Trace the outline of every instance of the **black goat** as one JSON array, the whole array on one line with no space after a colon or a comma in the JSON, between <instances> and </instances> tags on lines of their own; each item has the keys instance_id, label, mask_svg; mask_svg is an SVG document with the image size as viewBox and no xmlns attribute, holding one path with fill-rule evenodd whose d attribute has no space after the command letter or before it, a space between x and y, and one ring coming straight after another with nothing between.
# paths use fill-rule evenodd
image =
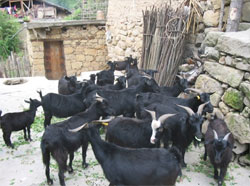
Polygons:
<instances>
[{"instance_id":1,"label":"black goat","mask_svg":"<svg viewBox=\"0 0 250 186\"><path fill-rule=\"evenodd\" d=\"M97 85L102 86L109 84L112 84L113 86L114 82L114 78L115 64L110 61L106 64L108 64L110 68L109 70L103 70L99 72L96 74L97 78Z\"/></svg>"},{"instance_id":2,"label":"black goat","mask_svg":"<svg viewBox=\"0 0 250 186\"><path fill-rule=\"evenodd\" d=\"M126 88L126 78L125 76L121 76L116 79L116 83L114 85L110 85L100 86L99 88L103 89L101 88L112 90L120 90Z\"/></svg>"},{"instance_id":3,"label":"black goat","mask_svg":"<svg viewBox=\"0 0 250 186\"><path fill-rule=\"evenodd\" d=\"M14 148L13 144L12 144L10 139L12 131L16 131L23 130L24 132L24 138L26 141L29 140L31 141L30 130L31 125L34 121L36 113L38 107L41 106L41 102L35 99L30 99L30 101L26 101L25 99L25 102L30 104L29 110L21 112L8 113L2 116L0 115L0 125L2 129L3 134L3 138L5 142L6 145L11 147ZM26 133L26 129L28 132L28 137L27 139Z\"/></svg>"},{"instance_id":4,"label":"black goat","mask_svg":"<svg viewBox=\"0 0 250 186\"><path fill-rule=\"evenodd\" d=\"M111 121L107 127L106 132L106 139L107 141L115 144L120 146L134 148L146 148L159 147L159 144L154 144L150 143L150 138L152 134L151 122L151 118L150 120L141 120L134 118L121 117L117 117ZM158 118L158 120L154 119L154 123L160 124L164 122L167 118L173 116L170 114L165 114Z\"/></svg>"},{"instance_id":5,"label":"black goat","mask_svg":"<svg viewBox=\"0 0 250 186\"><path fill-rule=\"evenodd\" d=\"M178 79L176 80L174 85L170 87L165 86L161 87L160 88L160 92L165 95L168 96L176 97L188 87L188 83L187 79L185 79L178 75Z\"/></svg>"},{"instance_id":6,"label":"black goat","mask_svg":"<svg viewBox=\"0 0 250 186\"><path fill-rule=\"evenodd\" d=\"M41 101L45 116L44 125L45 129L50 124L52 116L55 116L60 118L67 117L71 116L80 112L82 112L87 108L83 102L83 101L85 97L85 90L88 85L89 84L85 83L80 92L69 95L62 95L53 93L49 93L44 96L42 96L42 92L38 91L39 94L41 98Z\"/></svg>"},{"instance_id":7,"label":"black goat","mask_svg":"<svg viewBox=\"0 0 250 186\"><path fill-rule=\"evenodd\" d=\"M55 159L57 163L59 168L59 172L58 174L61 185L65 185L64 177L64 173L67 169L67 159L69 154L70 158L68 170L70 174L73 172L72 163L74 157L74 153L78 148L82 147L82 166L87 168L88 164L86 162L86 153L88 145L88 138L85 131L74 133L68 131L69 128L74 128L84 123L92 121L98 119L102 116L107 114L112 116L112 110L108 106L106 100L98 100L90 106L90 108L84 112L82 112L71 117L70 119L48 126L45 131L42 137L41 144L42 155L43 159L43 163L45 164L46 168L45 174L46 174L48 184L53 184L53 180L50 177L50 154Z\"/></svg>"},{"instance_id":8,"label":"black goat","mask_svg":"<svg viewBox=\"0 0 250 186\"><path fill-rule=\"evenodd\" d=\"M58 85L58 93L64 95L69 95L74 93L81 88L81 83L77 82L77 80L76 76L64 76L59 80Z\"/></svg>"},{"instance_id":9,"label":"black goat","mask_svg":"<svg viewBox=\"0 0 250 186\"><path fill-rule=\"evenodd\" d=\"M159 71L150 69L145 70L141 69L139 70L154 78L155 73L159 73L157 72Z\"/></svg>"},{"instance_id":10,"label":"black goat","mask_svg":"<svg viewBox=\"0 0 250 186\"><path fill-rule=\"evenodd\" d=\"M132 58L131 54L130 57L126 57L124 61L116 61L112 62L115 64L115 70L122 71L122 70L126 70L126 69L137 65L137 59Z\"/></svg>"},{"instance_id":11,"label":"black goat","mask_svg":"<svg viewBox=\"0 0 250 186\"><path fill-rule=\"evenodd\" d=\"M207 131L205 134L205 149L204 160L206 160L208 154L210 160L214 168L214 178L219 181L218 182L218 186L222 186L227 169L232 157L232 149L234 145L234 138L230 131L229 130L225 122L221 119L214 118L210 123L209 123ZM218 175L218 168L220 172Z\"/></svg>"},{"instance_id":12,"label":"black goat","mask_svg":"<svg viewBox=\"0 0 250 186\"><path fill-rule=\"evenodd\" d=\"M152 144L156 142L154 141L158 141L161 139L156 139L163 136L163 139L164 147L168 147L169 141L172 141L172 145L177 146L175 147L179 148L182 153L182 167L186 167L184 160L185 151L192 141L196 140L200 143L202 136L201 131L201 127L203 120L202 116L201 115L203 109L207 103L203 103L205 104L200 105L198 110L196 114L190 108L183 106L179 105L179 107L181 107L187 111L188 115L186 113L173 111L171 108L166 108L168 109L162 107L156 108L156 112L165 113L176 113L176 116L174 116L165 121L162 126L160 123L153 122L154 120L155 122L155 112L151 111L150 113L151 113L153 119L152 123L152 135L150 139Z\"/></svg>"},{"instance_id":13,"label":"black goat","mask_svg":"<svg viewBox=\"0 0 250 186\"><path fill-rule=\"evenodd\" d=\"M196 89L193 89L189 88L185 90L188 90L193 91L197 93L198 93L198 95L187 99L181 98L172 97L163 95L158 93L140 93L140 94L142 97L145 108L146 107L151 104L154 103L159 103L166 104L173 107L178 110L184 110L181 108L179 108L175 105L182 105L188 107L189 107L195 112L197 112L199 105L204 104L202 103L207 103L204 109L203 108L203 113L207 112L212 113L213 111L213 107L211 103L210 102L210 96L208 93L204 93Z\"/></svg>"},{"instance_id":14,"label":"black goat","mask_svg":"<svg viewBox=\"0 0 250 186\"><path fill-rule=\"evenodd\" d=\"M136 94L137 94L143 91L142 90L146 89L156 91L159 89L153 89L156 87L152 86L152 82L150 79L144 78L146 79L142 79L136 87L126 88L128 89L116 90L99 89L98 86L94 85L89 86L86 91L86 98L84 101L84 103L87 107L91 105L93 101L96 96L96 93L100 96L108 100L109 104L113 109L115 113L113 114L116 116L122 115L128 117L133 117L135 112L136 100Z\"/></svg>"},{"instance_id":15,"label":"black goat","mask_svg":"<svg viewBox=\"0 0 250 186\"><path fill-rule=\"evenodd\" d=\"M102 140L98 132L97 127L90 126L86 124L74 130L70 131L76 131L80 130L85 127L88 127L87 132L93 150L96 158L101 165L106 178L110 183L110 185L174 185L178 176L181 175L181 169L180 165L181 155L176 147L169 150L161 148L148 148L132 149L128 148L120 147L114 144L109 143Z\"/></svg>"}]
</instances>

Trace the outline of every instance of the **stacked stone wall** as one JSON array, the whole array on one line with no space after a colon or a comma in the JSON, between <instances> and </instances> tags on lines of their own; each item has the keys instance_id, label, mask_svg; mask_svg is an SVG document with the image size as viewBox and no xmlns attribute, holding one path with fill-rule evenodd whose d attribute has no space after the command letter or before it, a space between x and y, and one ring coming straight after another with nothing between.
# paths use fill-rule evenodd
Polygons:
<instances>
[{"instance_id":1,"label":"stacked stone wall","mask_svg":"<svg viewBox=\"0 0 250 186\"><path fill-rule=\"evenodd\" d=\"M250 30L232 33L228 32L227 33L219 32L209 32L206 37L203 43L205 50L204 57L204 63L203 67L205 73L198 77L195 83L195 88L200 89L205 92L211 93L211 102L218 116L224 118L234 136L241 144L250 143L250 52Z\"/></svg>"},{"instance_id":2,"label":"stacked stone wall","mask_svg":"<svg viewBox=\"0 0 250 186\"><path fill-rule=\"evenodd\" d=\"M44 63L44 41L63 41L65 63L67 75L74 75L75 73L79 74L82 72L87 71L100 70L106 68L107 56L107 49L105 39L105 31L102 27L94 25L86 25L86 27L80 26L70 26L65 28L55 27L51 27L49 31L46 31L46 35L44 39L38 38L38 40L33 31L34 30L29 30L28 39L28 46L29 54L34 76L44 76L45 72ZM36 31L39 33L39 30Z\"/></svg>"},{"instance_id":3,"label":"stacked stone wall","mask_svg":"<svg viewBox=\"0 0 250 186\"><path fill-rule=\"evenodd\" d=\"M108 11L106 27L107 34L107 38L108 56L110 60L123 60L127 56L131 55L138 58L140 60L141 55L142 51L143 27L143 20L142 11L153 6L158 7L165 3L169 3L169 0L109 0L109 4ZM172 1L172 6L176 7L181 0Z\"/></svg>"}]
</instances>

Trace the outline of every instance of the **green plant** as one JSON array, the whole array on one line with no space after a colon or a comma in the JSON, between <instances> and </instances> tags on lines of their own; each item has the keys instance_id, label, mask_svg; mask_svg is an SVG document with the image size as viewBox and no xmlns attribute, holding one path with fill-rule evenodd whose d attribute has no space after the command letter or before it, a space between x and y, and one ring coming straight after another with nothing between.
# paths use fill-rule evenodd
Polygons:
<instances>
[{"instance_id":1,"label":"green plant","mask_svg":"<svg viewBox=\"0 0 250 186\"><path fill-rule=\"evenodd\" d=\"M80 20L82 17L82 10L83 9L79 8L77 9L70 15L65 17L64 20Z\"/></svg>"},{"instance_id":2,"label":"green plant","mask_svg":"<svg viewBox=\"0 0 250 186\"><path fill-rule=\"evenodd\" d=\"M19 29L20 27L20 23L18 23L17 19L16 19L12 16L9 15L4 12L0 11L0 55L3 59L7 59L11 52L11 51L15 52L19 52L20 50L20 39L15 35Z\"/></svg>"}]
</instances>

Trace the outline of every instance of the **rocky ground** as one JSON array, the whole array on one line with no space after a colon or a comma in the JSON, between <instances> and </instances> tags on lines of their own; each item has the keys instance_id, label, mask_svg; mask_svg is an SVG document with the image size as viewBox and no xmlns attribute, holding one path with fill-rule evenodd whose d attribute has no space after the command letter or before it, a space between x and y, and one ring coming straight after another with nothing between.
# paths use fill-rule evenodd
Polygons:
<instances>
[{"instance_id":1,"label":"rocky ground","mask_svg":"<svg viewBox=\"0 0 250 186\"><path fill-rule=\"evenodd\" d=\"M33 140L32 142L27 142L23 140L23 131L14 132L11 139L15 146L15 149L7 148L4 143L2 137L0 137L0 181L1 185L33 186L42 185L46 185L45 170L42 161L40 147L40 140L43 133L43 119L42 110L40 107L35 122L32 127L31 136ZM57 87L58 81L49 81L42 77L36 77L34 78L24 78L29 81L21 85L4 85L3 83L4 79L0 79L0 109L4 112L2 113L21 111L29 106L22 100L30 98L40 99L36 91L41 89L44 94L50 92L57 92ZM209 161L205 162L202 159L204 149L201 144L200 148L190 147L187 153L185 159L188 165L187 168L183 169L183 175L179 180L178 178L177 186L182 185L189 186L200 185L202 186L217 185L213 178L213 169L210 164ZM66 185L91 185L106 186L109 184L104 175L100 166L96 160L90 145L89 146L87 156L87 162L91 165L86 169L82 169L81 164L81 150L77 151L73 165L74 171L71 175L67 173L65 175ZM250 180L250 167L242 167L235 163L231 163L226 178L225 185L235 185L244 186L249 184ZM55 161L52 161L51 166L51 174L54 181L54 185L59 185L58 175L57 177L58 170ZM87 78L89 74L86 73L77 79ZM54 118L53 123L59 120ZM0 136L2 136L2 131L0 131Z\"/></svg>"}]
</instances>

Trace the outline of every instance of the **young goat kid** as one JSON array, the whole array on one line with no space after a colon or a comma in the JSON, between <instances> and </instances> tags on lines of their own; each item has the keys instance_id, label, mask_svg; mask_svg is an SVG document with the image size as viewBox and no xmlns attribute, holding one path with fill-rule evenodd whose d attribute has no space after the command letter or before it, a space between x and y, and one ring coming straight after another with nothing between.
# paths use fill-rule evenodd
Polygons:
<instances>
[{"instance_id":1,"label":"young goat kid","mask_svg":"<svg viewBox=\"0 0 250 186\"><path fill-rule=\"evenodd\" d=\"M210 121L209 126L208 124L208 129L205 135L205 149L204 160L206 160L208 154L210 160L214 168L214 178L219 181L218 182L218 186L222 186L227 169L232 157L232 149L234 145L234 138L233 136L227 127L226 123L223 120L215 118L214 120ZM218 169L220 170L220 174L218 176Z\"/></svg>"},{"instance_id":2,"label":"young goat kid","mask_svg":"<svg viewBox=\"0 0 250 186\"><path fill-rule=\"evenodd\" d=\"M2 116L0 112L0 125L2 129L3 134L3 138L5 142L6 145L11 147L14 148L13 144L12 144L10 139L12 131L16 131L23 130L24 132L24 138L27 142L29 138L30 142L31 141L30 130L31 125L34 121L37 109L41 104L41 102L35 99L30 99L30 101L26 101L25 99L25 102L30 104L29 110L21 112L8 113ZM28 137L27 139L26 130L28 131Z\"/></svg>"},{"instance_id":3,"label":"young goat kid","mask_svg":"<svg viewBox=\"0 0 250 186\"><path fill-rule=\"evenodd\" d=\"M102 140L98 132L97 126L89 126L92 124L85 124L78 128L70 131L77 132L83 128L87 128L87 134L93 149L96 158L101 165L106 178L107 178L111 185L174 185L178 176L181 175L181 165L180 167L181 155L177 148L172 148L169 150L161 148L148 148L132 149L128 148L120 147L114 144L109 143Z\"/></svg>"}]
</instances>

